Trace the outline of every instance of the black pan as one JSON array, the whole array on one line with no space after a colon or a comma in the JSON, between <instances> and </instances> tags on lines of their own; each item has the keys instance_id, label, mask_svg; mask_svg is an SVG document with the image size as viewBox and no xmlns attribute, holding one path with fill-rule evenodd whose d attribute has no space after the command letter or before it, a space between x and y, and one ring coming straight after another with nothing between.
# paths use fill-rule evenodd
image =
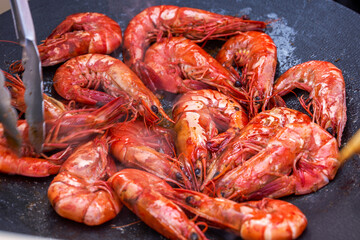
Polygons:
<instances>
[{"instance_id":1,"label":"black pan","mask_svg":"<svg viewBox=\"0 0 360 240\"><path fill-rule=\"evenodd\" d=\"M124 30L131 18L148 6L164 4L171 4L199 8L223 14L236 15L247 15L256 20L278 19L268 31L278 47L279 75L293 65L310 60L324 60L332 62L343 71L346 85L348 120L342 139L345 144L360 126L359 112L360 106L360 43L360 15L332 1L326 0L311 1L307 0L277 1L243 1L239 0L175 1L135 0L127 1L105 0L101 1L95 0L80 1L66 0L30 0L30 5L33 15L38 41L45 39L58 24L67 16L77 12L94 11L104 13L116 20ZM121 212L114 220L97 227L89 227L62 218L55 213L47 198L47 189L52 177L38 179L0 174L0 230L46 237L68 239L164 239L161 236L141 222L135 223L138 218L125 208ZM303 196L293 196L284 198L299 207L308 216L308 226L300 239L360 239L360 169L359 156L355 156L347 161L344 167L340 169L335 179L322 189L315 193ZM11 43L0 43L0 68L6 69L13 60L21 58L21 48ZM16 41L10 10L0 15L0 39ZM236 239L234 235L218 230L210 229L206 235L211 239ZM45 92L52 94L51 79L56 67L44 68ZM130 223L134 223L127 227L119 228Z\"/></svg>"}]
</instances>

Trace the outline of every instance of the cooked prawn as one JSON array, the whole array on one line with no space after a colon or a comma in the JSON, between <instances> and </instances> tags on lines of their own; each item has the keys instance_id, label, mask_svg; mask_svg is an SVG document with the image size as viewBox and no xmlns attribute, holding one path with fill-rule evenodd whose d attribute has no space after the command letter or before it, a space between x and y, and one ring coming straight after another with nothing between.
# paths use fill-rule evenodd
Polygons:
<instances>
[{"instance_id":1,"label":"cooked prawn","mask_svg":"<svg viewBox=\"0 0 360 240\"><path fill-rule=\"evenodd\" d=\"M259 21L244 20L243 18L223 15L218 14L198 9L166 5L148 7L133 18L129 23L124 33L124 39L123 50L124 62L135 72L139 75L140 73L139 65L143 60L146 49L151 43L159 39L165 34L176 36L180 35L189 39L203 41L209 39L217 39L236 34L241 31L257 30L261 31L265 29L266 23Z\"/></svg>"},{"instance_id":2,"label":"cooked prawn","mask_svg":"<svg viewBox=\"0 0 360 240\"><path fill-rule=\"evenodd\" d=\"M217 196L223 196L223 197L240 201L268 197L277 198L292 194L304 194L313 192L326 185L329 181L333 179L340 165L338 158L338 147L336 139L317 124L312 123L294 123L288 124L283 128L268 142L267 147L238 167L228 172L216 182L216 190Z\"/></svg>"},{"instance_id":3,"label":"cooked prawn","mask_svg":"<svg viewBox=\"0 0 360 240\"><path fill-rule=\"evenodd\" d=\"M62 166L59 173L52 182L48 190L48 197L55 210L60 216L89 225L99 225L114 218L119 212L122 206L117 196L106 181L109 176L113 175L116 171L116 167L114 162L108 155L108 146L105 139L98 138L78 147L74 153L68 158Z\"/></svg>"},{"instance_id":4,"label":"cooked prawn","mask_svg":"<svg viewBox=\"0 0 360 240\"><path fill-rule=\"evenodd\" d=\"M55 89L59 95L68 100L73 100L88 104L104 104L118 97L129 98L129 101L135 100L133 104L137 111L148 120L152 122L159 119L157 113L172 122L163 109L159 100L143 83L122 61L107 55L99 54L85 54L71 59L58 68L53 79L53 84ZM105 92L99 91L102 88Z\"/></svg>"},{"instance_id":5,"label":"cooked prawn","mask_svg":"<svg viewBox=\"0 0 360 240\"><path fill-rule=\"evenodd\" d=\"M18 154L11 149L8 144L5 137L3 125L0 122L0 172L8 174L13 174L32 177L45 177L54 174L58 173L61 165L68 155L67 154L69 149L63 151L59 151L53 154L49 157L44 158L44 156L41 156L35 152L31 144L27 141L28 133L28 123L24 120L18 120L17 124L17 128L22 139L22 144L20 148L20 153Z\"/></svg>"},{"instance_id":6,"label":"cooked prawn","mask_svg":"<svg viewBox=\"0 0 360 240\"><path fill-rule=\"evenodd\" d=\"M131 121L116 124L110 129L109 134L111 145L111 152L116 159L126 166L138 168L151 173L167 181L172 182L179 186L189 188L191 187L190 182L181 170L178 162L175 158L173 138L174 133L168 129L157 126L146 127L142 121Z\"/></svg>"},{"instance_id":7,"label":"cooked prawn","mask_svg":"<svg viewBox=\"0 0 360 240\"><path fill-rule=\"evenodd\" d=\"M346 109L345 82L341 70L329 62L321 61L309 61L293 67L288 70L278 78L274 87L274 95L282 96L297 88L310 92L309 98L312 99L311 104L315 121L334 136L336 135L339 146L341 145L341 137L347 120ZM279 97L278 100L283 101Z\"/></svg>"},{"instance_id":8,"label":"cooked prawn","mask_svg":"<svg viewBox=\"0 0 360 240\"><path fill-rule=\"evenodd\" d=\"M153 90L163 90L174 93L180 93L192 90L215 88L225 94L230 95L238 99L243 100L247 99L245 90L237 85L238 79L220 64L215 59L199 46L190 40L183 37L171 37L154 44L147 50L144 61L145 65L140 66L142 73L142 80Z\"/></svg>"},{"instance_id":9,"label":"cooked prawn","mask_svg":"<svg viewBox=\"0 0 360 240\"><path fill-rule=\"evenodd\" d=\"M19 76L14 76L4 71L3 72L6 77L8 81L5 82L5 84L9 90L11 95L11 104L18 110L24 114L26 110L26 106L24 97L25 93L25 87L22 81ZM65 111L70 110L68 106L59 101L52 97L51 97L44 93L43 95L44 109L44 119L46 120L59 118Z\"/></svg>"},{"instance_id":10,"label":"cooked prawn","mask_svg":"<svg viewBox=\"0 0 360 240\"><path fill-rule=\"evenodd\" d=\"M174 203L161 194L165 191L173 191L171 186L161 179L149 173L134 169L124 169L111 177L108 181L116 192L123 204L133 212L143 221L148 225L161 234L170 239L180 239L184 240L189 239L194 239L198 240L203 239L207 239L202 232L193 221L189 220L185 213Z\"/></svg>"},{"instance_id":11,"label":"cooked prawn","mask_svg":"<svg viewBox=\"0 0 360 240\"><path fill-rule=\"evenodd\" d=\"M250 99L250 105L249 107L251 115L254 116L258 113L260 106L264 111L272 93L277 61L277 49L271 37L265 33L253 31L244 32L230 38L222 47L219 51L216 57L216 60L237 75L237 73L233 66L242 68L241 84L245 85Z\"/></svg>"},{"instance_id":12,"label":"cooked prawn","mask_svg":"<svg viewBox=\"0 0 360 240\"><path fill-rule=\"evenodd\" d=\"M259 201L251 201L243 203L237 203L228 199L218 198L213 198L201 193L189 190L179 189L174 189L175 193L167 191L164 195L183 208L204 220L210 225L219 228L228 230L234 233L244 239L294 239L300 236L307 224L307 220L305 216L297 207L290 203L284 201L265 198Z\"/></svg>"},{"instance_id":13,"label":"cooked prawn","mask_svg":"<svg viewBox=\"0 0 360 240\"><path fill-rule=\"evenodd\" d=\"M183 95L173 106L173 116L175 123L174 128L177 134L176 141L175 141L178 154L186 175L190 178L194 189L198 190L206 174L206 169L209 164L210 157L210 153L207 149L207 141L218 135L219 131L224 131L222 139L227 138L231 138L235 132L243 128L248 122L247 114L240 104L233 99L215 90L200 90L198 91L190 91Z\"/></svg>"},{"instance_id":14,"label":"cooked prawn","mask_svg":"<svg viewBox=\"0 0 360 240\"><path fill-rule=\"evenodd\" d=\"M215 180L234 168L242 164L267 146L268 142L277 132L290 123L310 123L311 121L310 116L295 110L283 107L279 107L259 113L229 142L217 142L217 138L211 139L206 143L209 150L219 152L212 161L208 169L207 176L203 184L202 189L212 180Z\"/></svg>"},{"instance_id":15,"label":"cooked prawn","mask_svg":"<svg viewBox=\"0 0 360 240\"><path fill-rule=\"evenodd\" d=\"M56 153L45 159L35 153L28 137L29 126L25 120L19 120L17 124L22 140L21 153L22 157L17 156L7 145L6 138L4 137L2 124L0 124L0 171L11 174L16 174L37 177L47 176L51 174L56 174L60 168L61 164L71 152L72 147L90 140L97 135L103 133L108 128L110 128L115 121L127 114L124 105L123 99L119 98L98 109L74 110L67 110L57 119L49 119L45 121L45 138L43 152L49 152L56 151Z\"/></svg>"},{"instance_id":16,"label":"cooked prawn","mask_svg":"<svg viewBox=\"0 0 360 240\"><path fill-rule=\"evenodd\" d=\"M98 109L92 109L72 110L66 111L59 119L52 119L45 121L45 127L46 131L43 151L50 151L56 149L61 149L69 147L69 146L81 144L89 141L97 135L99 134L103 134L105 130L109 128L117 121L121 118L127 115L127 111L129 103L122 98L118 98Z\"/></svg>"},{"instance_id":17,"label":"cooked prawn","mask_svg":"<svg viewBox=\"0 0 360 240\"><path fill-rule=\"evenodd\" d=\"M42 66L51 66L65 61L73 57L89 53L109 54L119 47L122 42L122 36L121 29L118 23L103 14L91 12L84 13L78 13L70 15L62 22L58 25L42 44L38 46L39 53L41 58Z\"/></svg>"}]
</instances>

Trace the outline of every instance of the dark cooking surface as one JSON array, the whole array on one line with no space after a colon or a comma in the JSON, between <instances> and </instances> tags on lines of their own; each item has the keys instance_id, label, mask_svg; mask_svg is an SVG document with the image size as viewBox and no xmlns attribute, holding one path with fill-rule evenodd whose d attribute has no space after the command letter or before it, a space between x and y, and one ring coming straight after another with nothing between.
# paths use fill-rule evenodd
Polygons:
<instances>
[{"instance_id":1,"label":"dark cooking surface","mask_svg":"<svg viewBox=\"0 0 360 240\"><path fill-rule=\"evenodd\" d=\"M248 15L255 20L279 19L268 32L278 46L279 74L293 65L313 59L330 61L342 69L346 84L348 119L343 138L345 144L360 126L359 113L360 107L360 43L360 15L332 1L299 0L285 1L234 1L230 0L186 1L154 1L134 0L130 1L98 0L77 1L69 0L32 0L29 1L34 20L38 42L48 36L54 27L58 25L66 16L76 12L95 11L107 14L118 22L124 31L130 19L143 9L151 5L168 4L198 8L229 15ZM54 238L75 239L164 239L154 231L141 222L122 228L112 228L136 222L138 218L125 208L121 212L114 220L97 227L89 227L59 217L53 210L47 198L47 188L52 178L36 179L0 174L0 230ZM360 239L360 169L359 156L350 159L338 173L335 179L322 189L315 193L303 196L293 196L285 199L299 207L308 216L308 226L300 239ZM21 49L14 44L0 43L0 68L7 69L12 61L21 57ZM0 15L0 40L16 40L10 11ZM218 230L209 230L207 236L211 239L236 239L234 235ZM44 69L45 91L52 93L51 80L55 67Z\"/></svg>"}]
</instances>

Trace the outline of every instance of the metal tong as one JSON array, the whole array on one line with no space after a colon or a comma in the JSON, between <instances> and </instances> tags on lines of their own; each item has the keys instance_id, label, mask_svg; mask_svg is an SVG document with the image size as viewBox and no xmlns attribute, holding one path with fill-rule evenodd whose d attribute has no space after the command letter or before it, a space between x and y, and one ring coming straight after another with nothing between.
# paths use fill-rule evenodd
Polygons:
<instances>
[{"instance_id":1,"label":"metal tong","mask_svg":"<svg viewBox=\"0 0 360 240\"><path fill-rule=\"evenodd\" d=\"M41 63L37 46L34 27L29 6L27 0L10 0L13 18L17 37L20 44L23 48L22 57L22 63L25 70L23 74L23 81L26 89L24 99L25 99L26 107L25 117L29 127L29 139L37 153L41 153L44 140L44 135L43 92L43 83L42 78ZM9 145L11 147L18 151L21 144L21 137L16 127L16 118L14 118L11 108L10 100L6 100L3 107L0 104L0 107L4 113L1 115L6 116L0 119L3 123Z\"/></svg>"}]
</instances>

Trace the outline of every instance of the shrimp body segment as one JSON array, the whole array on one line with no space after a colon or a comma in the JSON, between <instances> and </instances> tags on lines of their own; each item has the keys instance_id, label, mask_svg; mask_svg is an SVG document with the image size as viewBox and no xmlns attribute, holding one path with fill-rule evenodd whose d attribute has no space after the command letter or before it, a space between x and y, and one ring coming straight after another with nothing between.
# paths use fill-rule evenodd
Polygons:
<instances>
[{"instance_id":1,"label":"shrimp body segment","mask_svg":"<svg viewBox=\"0 0 360 240\"><path fill-rule=\"evenodd\" d=\"M112 159L109 158L107 153L108 149L107 142L103 139L98 138L78 147L76 151L68 158L62 166L60 172L53 180L48 190L48 197L55 210L60 216L89 225L98 225L114 218L119 212L122 206L118 198L106 181L109 176L113 175L116 171L116 167Z\"/></svg>"},{"instance_id":2,"label":"shrimp body segment","mask_svg":"<svg viewBox=\"0 0 360 240\"><path fill-rule=\"evenodd\" d=\"M247 114L240 104L233 99L215 90L200 90L187 92L173 105L173 116L176 123L174 127L177 134L176 141L175 141L180 161L183 163L185 174L192 180L194 189L198 189L206 174L206 169L209 163L210 157L210 153L207 148L207 141L218 135L219 130L226 132L221 133L225 139L233 136L235 132L243 128L248 122Z\"/></svg>"},{"instance_id":3,"label":"shrimp body segment","mask_svg":"<svg viewBox=\"0 0 360 240\"><path fill-rule=\"evenodd\" d=\"M263 105L262 110L264 110L272 93L277 61L277 49L271 37L265 33L253 31L244 32L230 38L222 47L217 54L216 59L218 61L236 75L237 73L234 67L242 68L242 84L245 86L250 98L250 111L254 117L257 113L259 108Z\"/></svg>"},{"instance_id":4,"label":"shrimp body segment","mask_svg":"<svg viewBox=\"0 0 360 240\"><path fill-rule=\"evenodd\" d=\"M338 158L338 146L335 138L315 123L296 123L288 124L277 133L268 143L266 148L250 159L238 167L225 174L216 184L216 192L218 196L241 201L266 197L276 198L293 194L299 195L313 192L326 185L329 181L333 179L340 165Z\"/></svg>"},{"instance_id":5,"label":"shrimp body segment","mask_svg":"<svg viewBox=\"0 0 360 240\"><path fill-rule=\"evenodd\" d=\"M166 39L153 45L147 50L142 68L142 80L153 90L163 90L174 93L181 93L193 90L216 88L221 92L232 96L236 98L243 99L247 98L244 90L235 86L238 79L220 64L210 55L198 45L190 40L183 37L172 37Z\"/></svg>"},{"instance_id":6,"label":"shrimp body segment","mask_svg":"<svg viewBox=\"0 0 360 240\"><path fill-rule=\"evenodd\" d=\"M185 213L174 203L163 195L164 192L171 192L174 190L165 181L149 173L134 169L124 169L111 177L108 181L111 185L119 197L122 203L138 216L143 221L152 228L167 238L172 239L179 239L183 240L192 239L207 239L202 232L193 221L189 220Z\"/></svg>"},{"instance_id":7,"label":"shrimp body segment","mask_svg":"<svg viewBox=\"0 0 360 240\"><path fill-rule=\"evenodd\" d=\"M217 39L235 34L241 31L247 31L256 30L261 31L265 29L267 23L259 21L245 20L243 18L223 15L218 14L198 9L166 5L160 5L147 8L133 18L129 23L124 33L124 39L123 50L124 62L134 71L139 75L138 63L142 63L146 49L149 45L168 33L173 36L183 36L189 39L196 40Z\"/></svg>"},{"instance_id":8,"label":"shrimp body segment","mask_svg":"<svg viewBox=\"0 0 360 240\"><path fill-rule=\"evenodd\" d=\"M122 42L122 33L119 24L110 18L103 14L97 13L87 12L85 13L79 13L68 16L63 22L58 25L42 44L38 46L40 56L43 66L51 66L65 61L73 57L89 53L109 54L119 47Z\"/></svg>"},{"instance_id":9,"label":"shrimp body segment","mask_svg":"<svg viewBox=\"0 0 360 240\"><path fill-rule=\"evenodd\" d=\"M312 99L311 106L312 104L314 118L317 123L336 137L340 147L342 134L347 120L346 107L345 84L341 70L329 62L321 61L310 61L294 66L288 70L278 78L274 87L274 95L282 96L297 88L310 92L309 98Z\"/></svg>"},{"instance_id":10,"label":"shrimp body segment","mask_svg":"<svg viewBox=\"0 0 360 240\"><path fill-rule=\"evenodd\" d=\"M55 89L59 95L68 100L74 100L83 103L92 105L96 104L100 105L109 102L117 97L129 98L128 102L134 100L134 106L140 114L150 121L154 121L158 118L156 114L160 114L168 120L172 121L165 113L158 99L143 83L122 61L107 55L99 54L85 54L71 59L58 68L53 79L53 84ZM105 92L98 90L103 89Z\"/></svg>"}]
</instances>

